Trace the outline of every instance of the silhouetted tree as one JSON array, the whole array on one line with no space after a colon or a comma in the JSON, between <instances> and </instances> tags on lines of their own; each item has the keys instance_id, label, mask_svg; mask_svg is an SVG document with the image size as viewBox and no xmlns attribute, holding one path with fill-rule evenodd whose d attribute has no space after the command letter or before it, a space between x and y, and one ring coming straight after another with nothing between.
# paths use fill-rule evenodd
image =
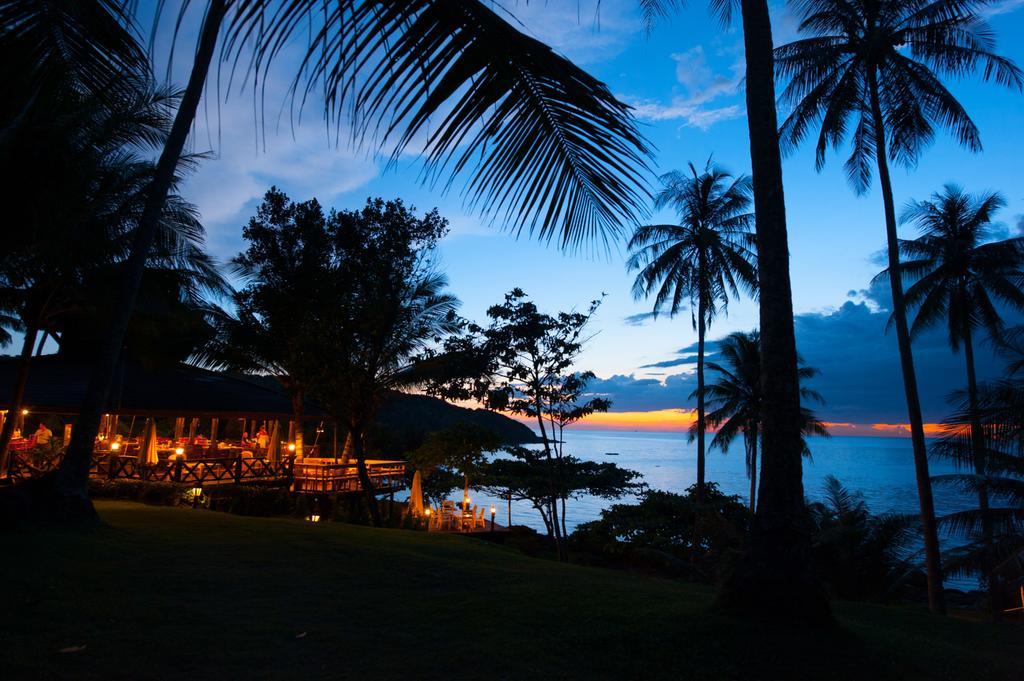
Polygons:
<instances>
[{"instance_id":1,"label":"silhouetted tree","mask_svg":"<svg viewBox=\"0 0 1024 681\"><path fill-rule=\"evenodd\" d=\"M906 306L916 313L911 330L912 335L938 324L947 325L950 346L955 352L963 349L966 367L969 426L975 474L983 477L987 472L986 449L974 355L975 333L981 327L994 339L1002 338L1004 324L997 305L1024 310L1024 236L993 242L993 215L1006 205L1005 199L996 192L973 196L954 185L948 185L930 200L910 203L902 216L904 221L915 223L922 233L917 239L899 241L900 250L906 259L900 266L902 277L912 282L906 293ZM977 487L983 538L991 556L994 531L988 515L989 500L986 486L980 483Z\"/></svg>"},{"instance_id":2,"label":"silhouetted tree","mask_svg":"<svg viewBox=\"0 0 1024 681\"><path fill-rule=\"evenodd\" d=\"M216 338L196 356L196 363L213 368L273 375L291 397L297 433L297 448L302 446L303 405L312 375L317 373L320 360L309 337L323 322L324 299L337 294L332 288L332 246L327 217L316 199L296 204L277 188L271 188L241 234L249 245L231 261L232 268L245 284L233 297L234 315L222 317Z\"/></svg>"},{"instance_id":3,"label":"silhouetted tree","mask_svg":"<svg viewBox=\"0 0 1024 681\"><path fill-rule=\"evenodd\" d=\"M633 285L634 298L649 297L655 293L654 316L665 310L672 317L688 306L693 327L697 332L697 417L696 428L697 450L697 499L699 503L705 479L705 406L704 373L706 332L719 313L726 314L730 294L738 296L741 290L753 294L757 285L754 236L751 231L754 216L749 211L751 203L751 184L748 176L735 177L709 161L701 173L691 162L688 174L676 171L662 176L663 188L655 198L655 208L671 207L677 212L679 224L641 226L637 229L629 243L632 254L627 261L628 270L640 270Z\"/></svg>"},{"instance_id":4,"label":"silhouetted tree","mask_svg":"<svg viewBox=\"0 0 1024 681\"><path fill-rule=\"evenodd\" d=\"M743 33L745 99L749 137L756 232L764 397L766 406L762 428L762 494L744 556L719 591L718 604L726 609L754 614L764 612L784 613L795 620L819 620L829 618L828 605L813 571L802 480L800 399L790 273L790 261L776 105L775 68L770 10L768 0L710 0L709 5L724 25L731 22L735 9L740 11ZM682 6L682 0L641 0L648 26Z\"/></svg>"},{"instance_id":5,"label":"silhouetted tree","mask_svg":"<svg viewBox=\"0 0 1024 681\"><path fill-rule=\"evenodd\" d=\"M399 201L373 199L361 210L332 213L328 221L330 276L329 294L321 298L321 325L306 332L318 369L310 378L310 391L337 421L348 429L361 483L374 524L381 524L372 482L368 473L364 438L386 394L423 383L426 379L421 370L421 361L428 349L458 329L457 299L443 291L448 281L434 269L433 258L437 242L447 230L447 223L434 210L419 218Z\"/></svg>"},{"instance_id":6,"label":"silhouetted tree","mask_svg":"<svg viewBox=\"0 0 1024 681\"><path fill-rule=\"evenodd\" d=\"M736 332L719 342L717 354L722 360L709 362L707 367L714 377L706 387L709 408L708 423L717 430L710 446L725 452L738 434L743 434L747 475L750 480L749 505L751 512L756 510L758 454L762 417L765 406L762 399L761 372L760 335L756 330L750 333ZM805 404L809 402L823 403L821 395L805 385L801 385L803 431L805 435L829 436L827 428ZM818 370L803 364L802 359L798 371L802 383L818 375ZM811 452L804 441L804 454L809 456Z\"/></svg>"},{"instance_id":7,"label":"silhouetted tree","mask_svg":"<svg viewBox=\"0 0 1024 681\"><path fill-rule=\"evenodd\" d=\"M920 404L899 265L897 221L888 161L913 167L925 147L934 139L936 125L948 129L962 145L976 152L981 148L979 132L965 110L940 80L941 76L961 77L982 69L984 79L1020 89L1023 75L1012 62L995 54L992 33L977 12L987 4L982 0L914 0L906 3L889 0L806 0L800 4L801 32L810 36L776 49L780 77L789 79L782 96L794 109L779 130L784 144L794 148L819 124L815 163L821 169L829 146L837 148L852 135L852 152L844 167L856 192L863 193L870 189L874 165L878 172L883 199L893 310L915 459L915 468L926 548L930 607L933 612L944 612L939 553Z\"/></svg>"},{"instance_id":8,"label":"silhouetted tree","mask_svg":"<svg viewBox=\"0 0 1024 681\"><path fill-rule=\"evenodd\" d=\"M587 398L586 386L594 374L574 372L572 368L584 346L586 327L601 301L593 301L586 312L562 312L553 316L541 312L522 290L514 289L506 295L503 303L491 307L487 313L492 320L487 328L469 324L468 332L451 338L444 346L444 357L452 367L448 374L433 378L430 391L447 398L480 400L487 407L526 417L536 423L543 442L542 454L548 481L545 514L559 558L567 561L565 524L558 506L564 507L565 497L560 496L558 479L561 463L565 459L563 447L565 427L595 412L607 411L611 403L602 398Z\"/></svg>"}]
</instances>

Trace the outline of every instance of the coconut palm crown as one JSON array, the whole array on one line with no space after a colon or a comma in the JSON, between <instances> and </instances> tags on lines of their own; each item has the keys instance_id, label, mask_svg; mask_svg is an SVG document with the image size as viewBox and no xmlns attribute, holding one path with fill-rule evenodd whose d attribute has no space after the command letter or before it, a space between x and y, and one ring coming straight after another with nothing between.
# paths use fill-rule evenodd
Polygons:
<instances>
[{"instance_id":1,"label":"coconut palm crown","mask_svg":"<svg viewBox=\"0 0 1024 681\"><path fill-rule=\"evenodd\" d=\"M817 127L816 166L822 168L829 147L838 149L849 137L852 151L844 166L849 180L859 194L870 189L878 141L872 108L876 103L885 123L884 150L892 161L913 167L923 149L934 139L937 127L947 129L960 144L974 152L981 149L980 132L966 111L940 79L944 77L961 78L980 70L983 79L1019 89L1024 85L1024 75L1013 62L994 53L994 34L978 11L989 4L983 0L801 0L796 4L802 16L799 31L810 36L779 47L775 51L777 74L788 81L780 98L793 109L781 126L780 135L784 147L795 148Z\"/></svg>"}]
</instances>

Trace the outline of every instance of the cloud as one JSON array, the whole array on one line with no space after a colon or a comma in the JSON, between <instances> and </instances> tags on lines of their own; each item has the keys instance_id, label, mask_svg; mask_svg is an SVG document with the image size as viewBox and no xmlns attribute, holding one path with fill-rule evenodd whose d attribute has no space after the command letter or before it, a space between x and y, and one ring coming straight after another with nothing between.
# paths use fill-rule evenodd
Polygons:
<instances>
[{"instance_id":1,"label":"cloud","mask_svg":"<svg viewBox=\"0 0 1024 681\"><path fill-rule=\"evenodd\" d=\"M1012 12L1024 6L1024 0L1003 0L1000 2L996 2L979 10L979 14L987 18Z\"/></svg>"},{"instance_id":2,"label":"cloud","mask_svg":"<svg viewBox=\"0 0 1024 681\"><path fill-rule=\"evenodd\" d=\"M581 66L610 59L622 52L641 31L641 19L632 0L582 0L578 2L521 2L508 4L508 13L498 10L503 17L509 20L521 30L543 42Z\"/></svg>"},{"instance_id":3,"label":"cloud","mask_svg":"<svg viewBox=\"0 0 1024 681\"><path fill-rule=\"evenodd\" d=\"M636 327L644 326L646 323L654 318L654 312L645 312L626 316L622 320L627 326Z\"/></svg>"},{"instance_id":4,"label":"cloud","mask_svg":"<svg viewBox=\"0 0 1024 681\"><path fill-rule=\"evenodd\" d=\"M901 424L906 422L907 416L895 331L885 332L889 314L886 303L887 289L878 285L852 293L852 298L837 309L795 315L795 326L798 349L807 364L821 371L811 385L825 396L826 404L815 408L820 417L831 422ZM693 370L695 346L679 349L674 357L642 367L688 367L688 371L663 378L638 378L634 375L619 375L593 381L591 388L612 401L614 410L635 411L694 407L690 396L697 382ZM923 333L914 340L914 356L925 422L940 422L950 411L946 397L965 384L965 366L962 354L952 354L944 327ZM977 343L976 355L979 378L985 380L1000 376L1005 364L987 343ZM716 352L716 346L709 342L708 354ZM1010 324L1021 323L1014 319L1007 319Z\"/></svg>"},{"instance_id":5,"label":"cloud","mask_svg":"<svg viewBox=\"0 0 1024 681\"><path fill-rule=\"evenodd\" d=\"M670 55L676 64L676 79L685 93L673 97L668 104L652 99L622 95L623 101L633 106L635 115L641 120L652 122L678 120L683 121L683 125L706 130L721 121L742 117L745 111L741 104L728 104L720 106L709 106L710 102L738 95L742 81L743 61L735 61L727 73L718 73L709 65L703 46L698 45L687 51Z\"/></svg>"}]
</instances>

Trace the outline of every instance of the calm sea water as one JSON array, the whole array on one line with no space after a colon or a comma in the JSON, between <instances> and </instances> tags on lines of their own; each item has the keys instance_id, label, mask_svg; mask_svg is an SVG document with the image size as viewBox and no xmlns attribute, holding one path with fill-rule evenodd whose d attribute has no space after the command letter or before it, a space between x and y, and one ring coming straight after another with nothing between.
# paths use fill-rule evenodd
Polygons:
<instances>
[{"instance_id":1,"label":"calm sea water","mask_svg":"<svg viewBox=\"0 0 1024 681\"><path fill-rule=\"evenodd\" d=\"M833 474L850 490L861 492L871 512L918 513L918 504L911 443L907 438L857 437L810 438L811 459L804 462L805 494L812 500L822 497L825 477ZM613 462L622 467L638 471L651 488L680 493L696 481L696 444L687 442L686 434L579 430L566 433L566 453L587 460ZM750 486L745 473L743 446L737 442L726 455L714 450L707 455L707 477L727 493L747 498ZM596 519L602 509L613 502L595 498L585 498L568 502L566 518L570 530L581 523ZM934 491L936 510L939 515L972 507L972 497L951 489L937 486ZM529 503L513 502L511 511L513 523L543 530L543 521ZM507 502L476 492L472 503L496 506L498 523L508 523ZM932 475L955 472L952 464L932 460L930 467ZM960 589L972 585L969 581L947 584ZM944 539L943 544L951 544L955 540Z\"/></svg>"}]
</instances>

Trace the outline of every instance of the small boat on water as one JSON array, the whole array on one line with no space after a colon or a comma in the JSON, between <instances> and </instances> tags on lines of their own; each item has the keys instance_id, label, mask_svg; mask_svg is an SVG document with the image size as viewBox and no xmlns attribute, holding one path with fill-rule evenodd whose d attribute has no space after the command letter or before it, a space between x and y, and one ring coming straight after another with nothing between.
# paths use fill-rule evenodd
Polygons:
<instances>
[{"instance_id":1,"label":"small boat on water","mask_svg":"<svg viewBox=\"0 0 1024 681\"><path fill-rule=\"evenodd\" d=\"M617 456L620 454L617 452L605 452L605 455L608 456Z\"/></svg>"}]
</instances>

